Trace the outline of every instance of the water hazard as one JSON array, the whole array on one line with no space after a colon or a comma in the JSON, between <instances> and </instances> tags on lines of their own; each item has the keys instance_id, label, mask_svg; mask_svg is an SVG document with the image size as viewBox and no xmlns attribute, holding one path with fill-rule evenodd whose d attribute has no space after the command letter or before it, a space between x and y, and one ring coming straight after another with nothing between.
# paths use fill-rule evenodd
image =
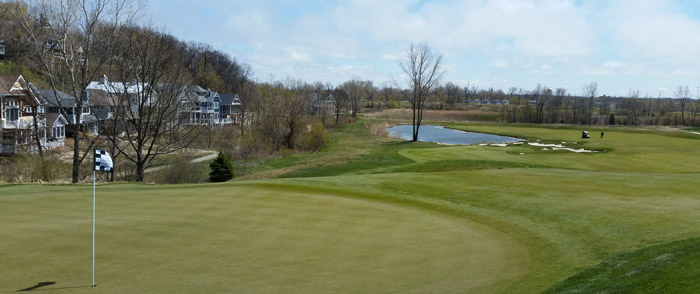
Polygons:
<instances>
[{"instance_id":1,"label":"water hazard","mask_svg":"<svg viewBox=\"0 0 700 294\"><path fill-rule=\"evenodd\" d=\"M498 144L519 142L524 140L519 138L474 132L468 132L445 128L442 126L426 125L422 125L419 130L419 141L440 143L441 144L450 144L469 145L483 143L498 143ZM392 137L408 140L412 140L412 125L401 125L387 128L387 130Z\"/></svg>"}]
</instances>

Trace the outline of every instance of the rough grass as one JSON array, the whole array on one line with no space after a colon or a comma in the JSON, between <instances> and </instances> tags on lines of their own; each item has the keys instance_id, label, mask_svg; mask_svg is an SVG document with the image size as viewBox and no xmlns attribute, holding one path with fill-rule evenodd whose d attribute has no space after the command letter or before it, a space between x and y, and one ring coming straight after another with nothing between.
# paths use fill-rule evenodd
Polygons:
<instances>
[{"instance_id":1,"label":"rough grass","mask_svg":"<svg viewBox=\"0 0 700 294\"><path fill-rule=\"evenodd\" d=\"M547 293L695 293L700 293L700 284L697 279L700 275L700 239L694 238L655 246L616 256L563 281L552 288Z\"/></svg>"}]
</instances>

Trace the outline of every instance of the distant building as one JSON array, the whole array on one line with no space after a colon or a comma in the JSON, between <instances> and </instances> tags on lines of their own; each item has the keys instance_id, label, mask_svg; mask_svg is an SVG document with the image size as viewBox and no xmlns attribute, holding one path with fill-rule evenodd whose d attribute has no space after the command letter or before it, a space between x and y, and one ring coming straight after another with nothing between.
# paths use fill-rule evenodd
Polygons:
<instances>
[{"instance_id":1,"label":"distant building","mask_svg":"<svg viewBox=\"0 0 700 294\"><path fill-rule=\"evenodd\" d=\"M238 123L237 119L240 114L242 104L240 98L238 94L219 94L221 100L220 107L220 123L225 124L236 124Z\"/></svg>"}]
</instances>

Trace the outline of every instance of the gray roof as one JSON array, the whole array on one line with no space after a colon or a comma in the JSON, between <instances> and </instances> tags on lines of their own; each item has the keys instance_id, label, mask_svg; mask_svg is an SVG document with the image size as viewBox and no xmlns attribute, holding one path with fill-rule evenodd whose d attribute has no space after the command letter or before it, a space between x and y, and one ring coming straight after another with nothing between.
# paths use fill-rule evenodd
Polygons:
<instances>
[{"instance_id":1,"label":"gray roof","mask_svg":"<svg viewBox=\"0 0 700 294\"><path fill-rule=\"evenodd\" d=\"M241 105L241 102L239 97L238 94L234 94L228 93L226 94L219 94L219 96L221 100L221 104L224 105Z\"/></svg>"},{"instance_id":2,"label":"gray roof","mask_svg":"<svg viewBox=\"0 0 700 294\"><path fill-rule=\"evenodd\" d=\"M76 105L76 100L74 96L65 93L60 91L56 91L58 95L51 89L41 89L43 90L38 90L41 96L45 99L48 104L52 106L73 107ZM58 103L60 99L60 104Z\"/></svg>"}]
</instances>

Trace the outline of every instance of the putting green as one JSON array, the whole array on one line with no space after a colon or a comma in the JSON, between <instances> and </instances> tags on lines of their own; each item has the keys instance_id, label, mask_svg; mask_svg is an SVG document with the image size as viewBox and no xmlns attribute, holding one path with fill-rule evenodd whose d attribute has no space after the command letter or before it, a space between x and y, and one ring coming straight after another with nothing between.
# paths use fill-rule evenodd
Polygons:
<instances>
[{"instance_id":1,"label":"putting green","mask_svg":"<svg viewBox=\"0 0 700 294\"><path fill-rule=\"evenodd\" d=\"M91 280L91 186L0 186L0 241L0 252L4 253L0 267L0 289L14 291L28 288L43 282L56 282L38 289L63 289L72 293L124 293L128 292L163 293L335 293L344 292L365 293L392 292L473 293L501 291L526 274L530 261L526 248L513 238L478 223L434 211L403 205L317 193L281 191L271 188L224 185L174 186L117 185L98 186L97 245L97 289L87 288Z\"/></svg>"}]
</instances>

